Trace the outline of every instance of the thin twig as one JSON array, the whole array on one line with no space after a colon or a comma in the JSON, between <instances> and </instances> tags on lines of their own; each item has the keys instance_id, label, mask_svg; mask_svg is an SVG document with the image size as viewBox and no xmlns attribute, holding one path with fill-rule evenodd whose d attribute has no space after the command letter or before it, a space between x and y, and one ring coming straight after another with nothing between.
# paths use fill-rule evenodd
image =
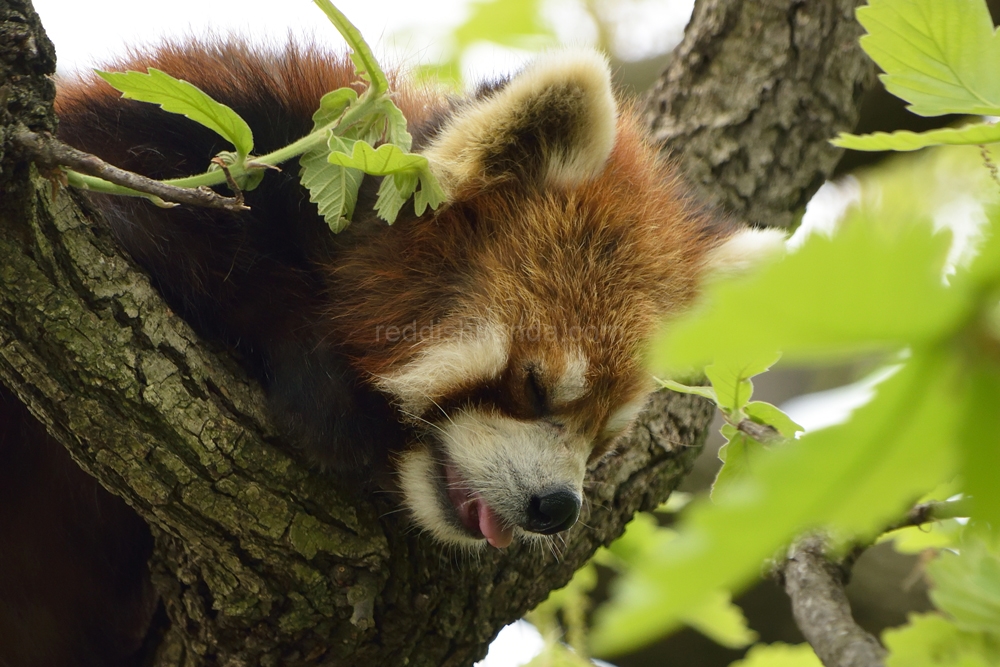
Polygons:
<instances>
[{"instance_id":1,"label":"thin twig","mask_svg":"<svg viewBox=\"0 0 1000 667\"><path fill-rule=\"evenodd\" d=\"M825 667L883 667L886 652L876 638L863 629L854 621L844 587L846 576L844 569L828 560L825 554L823 539L810 535L793 544L786 559L777 571L791 600L793 613L797 625Z\"/></svg>"},{"instance_id":2,"label":"thin twig","mask_svg":"<svg viewBox=\"0 0 1000 667\"><path fill-rule=\"evenodd\" d=\"M929 502L917 504L908 512L904 518L886 528L883 532L888 532L906 527L917 526L934 521L965 517L970 516L971 508L971 502L969 498L962 498L958 500Z\"/></svg>"},{"instance_id":3,"label":"thin twig","mask_svg":"<svg viewBox=\"0 0 1000 667\"><path fill-rule=\"evenodd\" d=\"M243 192L231 174L228 166L222 158L218 157L214 157L211 162L219 167L223 171L228 185L235 194L234 199L240 206L244 206L244 196Z\"/></svg>"},{"instance_id":4,"label":"thin twig","mask_svg":"<svg viewBox=\"0 0 1000 667\"><path fill-rule=\"evenodd\" d=\"M736 426L737 429L762 444L770 444L778 442L784 439L778 431L772 426L755 422L749 419L742 419Z\"/></svg>"},{"instance_id":5,"label":"thin twig","mask_svg":"<svg viewBox=\"0 0 1000 667\"><path fill-rule=\"evenodd\" d=\"M165 184L155 180L114 167L95 156L73 148L49 135L36 133L22 128L15 131L12 139L14 144L29 158L42 167L49 168L60 166L68 167L83 174L100 178L117 185L170 202L231 211L249 210L239 199L222 196L205 186L197 188L181 188Z\"/></svg>"}]
</instances>

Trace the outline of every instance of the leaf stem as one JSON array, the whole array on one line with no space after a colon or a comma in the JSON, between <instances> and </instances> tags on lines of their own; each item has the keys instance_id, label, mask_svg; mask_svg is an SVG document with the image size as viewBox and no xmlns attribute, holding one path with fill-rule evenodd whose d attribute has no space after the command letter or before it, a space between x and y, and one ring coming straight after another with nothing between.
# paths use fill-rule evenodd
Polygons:
<instances>
[{"instance_id":1,"label":"leaf stem","mask_svg":"<svg viewBox=\"0 0 1000 667\"><path fill-rule=\"evenodd\" d=\"M346 128L368 115L372 107L376 105L378 96L373 96L370 89L358 98L358 102L345 112L343 116L335 121L318 129L288 145L265 155L253 157L243 164L235 164L230 167L230 173L233 178L238 178L254 168L261 168L252 165L274 166L303 154L316 146L327 142L331 132L341 128ZM101 178L67 170L73 185L101 193L131 196L146 196L144 193L112 183ZM226 181L226 175L218 169L191 176L166 180L157 182L176 188L188 189L221 184Z\"/></svg>"},{"instance_id":2,"label":"leaf stem","mask_svg":"<svg viewBox=\"0 0 1000 667\"><path fill-rule=\"evenodd\" d=\"M377 96L387 92L389 87L387 78L381 69L372 52L355 26L328 0L314 0L314 2L327 16L347 42L356 57L352 57L356 66L360 65L359 74L371 83L370 91L373 95Z\"/></svg>"}]
</instances>

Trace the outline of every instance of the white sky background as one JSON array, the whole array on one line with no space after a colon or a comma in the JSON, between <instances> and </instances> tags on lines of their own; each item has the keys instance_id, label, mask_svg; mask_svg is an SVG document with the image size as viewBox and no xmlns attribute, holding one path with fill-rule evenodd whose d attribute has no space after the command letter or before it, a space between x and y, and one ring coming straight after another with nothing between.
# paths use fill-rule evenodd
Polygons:
<instances>
[{"instance_id":1,"label":"white sky background","mask_svg":"<svg viewBox=\"0 0 1000 667\"><path fill-rule=\"evenodd\" d=\"M56 49L61 74L96 66L124 53L127 47L155 43L165 37L236 33L257 40L282 44L289 35L312 37L336 50L344 42L322 12L309 0L170 0L155 2L144 0L34 0L34 4ZM357 26L383 64L413 66L433 61L448 33L467 17L470 0L336 0L335 5ZM607 0L606 4L612 7L617 25L616 54L625 59L637 59L668 50L679 41L695 0ZM581 8L581 0L547 0L544 9L563 44L594 45L598 32L589 16ZM486 45L471 49L462 67L468 82L515 71L530 56L526 53Z\"/></svg>"}]
</instances>

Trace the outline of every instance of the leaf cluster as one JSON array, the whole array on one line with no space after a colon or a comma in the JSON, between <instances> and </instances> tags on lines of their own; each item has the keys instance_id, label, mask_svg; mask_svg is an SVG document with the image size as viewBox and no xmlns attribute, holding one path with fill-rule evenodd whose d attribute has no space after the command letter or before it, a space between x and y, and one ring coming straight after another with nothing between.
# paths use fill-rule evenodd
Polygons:
<instances>
[{"instance_id":1,"label":"leaf cluster","mask_svg":"<svg viewBox=\"0 0 1000 667\"><path fill-rule=\"evenodd\" d=\"M869 5L858 9L857 17L868 33L860 41L862 47L884 72L880 77L887 91L907 101L909 110L923 116L938 116L946 114L966 114L984 116L1000 116L1000 79L995 75L1000 63L1000 39L994 26L985 0L906 0L870 0ZM910 151L934 145L988 144L1000 142L1000 125L990 122L979 122L956 128L949 128L920 133L902 131L861 136L843 133L832 143L841 147L867 151L893 150Z\"/></svg>"},{"instance_id":2,"label":"leaf cluster","mask_svg":"<svg viewBox=\"0 0 1000 667\"><path fill-rule=\"evenodd\" d=\"M252 156L253 136L248 124L231 108L216 101L195 86L151 67L147 72L97 73L127 98L160 105L166 111L180 114L210 129L234 145L235 152L220 155L223 166L211 165L204 174L166 181L170 185L187 188L218 184L231 179L242 189L254 189L267 168L300 155L300 179L332 231L341 232L351 220L364 174L383 177L376 205L378 216L392 224L403 206L412 196L417 216L441 204L446 198L425 157L409 152L412 143L403 114L391 99L388 79L357 29L327 0L314 0L346 40L358 77L369 85L361 94L347 87L326 93L313 117L313 132L285 147L263 156ZM98 179L73 173L73 183L106 193L141 196L145 195Z\"/></svg>"}]
</instances>

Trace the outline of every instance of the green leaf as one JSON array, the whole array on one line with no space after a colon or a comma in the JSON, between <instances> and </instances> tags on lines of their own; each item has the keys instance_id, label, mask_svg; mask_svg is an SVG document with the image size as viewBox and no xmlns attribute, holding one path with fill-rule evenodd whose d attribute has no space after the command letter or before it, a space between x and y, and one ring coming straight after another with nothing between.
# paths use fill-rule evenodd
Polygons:
<instances>
[{"instance_id":1,"label":"green leaf","mask_svg":"<svg viewBox=\"0 0 1000 667\"><path fill-rule=\"evenodd\" d=\"M357 92L350 88L345 87L327 93L321 98L319 107L313 115L314 131L332 124L339 119L350 106L357 102L358 98Z\"/></svg>"},{"instance_id":2,"label":"green leaf","mask_svg":"<svg viewBox=\"0 0 1000 667\"><path fill-rule=\"evenodd\" d=\"M809 644L789 645L782 643L775 643L770 645L760 644L751 647L744 658L730 664L730 667L823 667L821 662Z\"/></svg>"},{"instance_id":3,"label":"green leaf","mask_svg":"<svg viewBox=\"0 0 1000 667\"><path fill-rule=\"evenodd\" d=\"M454 37L460 47L464 48L477 42L487 41L517 48L522 48L554 42L555 33L543 20L540 0L480 0L471 4L471 12L467 21L455 30Z\"/></svg>"},{"instance_id":4,"label":"green leaf","mask_svg":"<svg viewBox=\"0 0 1000 667\"><path fill-rule=\"evenodd\" d=\"M606 561L601 564L621 570L641 562L651 553L661 550L677 535L673 530L659 526L656 517L651 513L639 512L627 525L623 534L604 550L618 560L613 562Z\"/></svg>"},{"instance_id":5,"label":"green leaf","mask_svg":"<svg viewBox=\"0 0 1000 667\"><path fill-rule=\"evenodd\" d=\"M748 646L758 639L758 635L748 627L747 620L740 608L733 603L730 594L724 591L713 591L701 602L688 609L681 619L686 624L695 629L718 644L733 649Z\"/></svg>"},{"instance_id":6,"label":"green leaf","mask_svg":"<svg viewBox=\"0 0 1000 667\"><path fill-rule=\"evenodd\" d=\"M428 160L423 156L406 152L398 146L391 144L383 144L376 149L363 141L353 143L353 151L349 154L342 152L332 152L328 158L331 164L358 169L368 174L375 175L387 175L407 171L420 171L428 168Z\"/></svg>"},{"instance_id":7,"label":"green leaf","mask_svg":"<svg viewBox=\"0 0 1000 667\"><path fill-rule=\"evenodd\" d=\"M862 47L885 72L881 78L889 92L909 102L911 111L925 117L950 113L1000 115L1000 78L996 75L1000 62L1000 40L997 36L985 0L870 0L869 6L857 9L857 18L869 33L860 40Z\"/></svg>"},{"instance_id":8,"label":"green leaf","mask_svg":"<svg viewBox=\"0 0 1000 667\"><path fill-rule=\"evenodd\" d=\"M420 187L416 192L414 198L414 205L415 211L418 216L423 215L427 208L436 209L445 202L447 198L437 179L429 169L421 170L419 177L420 183Z\"/></svg>"},{"instance_id":9,"label":"green leaf","mask_svg":"<svg viewBox=\"0 0 1000 667\"><path fill-rule=\"evenodd\" d=\"M980 245L976 257L968 268L958 272L953 283L957 286L961 284L968 284L972 290L984 286L997 287L1000 283L1000 207L994 205L986 208L989 225L984 231L985 239Z\"/></svg>"},{"instance_id":10,"label":"green leaf","mask_svg":"<svg viewBox=\"0 0 1000 667\"><path fill-rule=\"evenodd\" d=\"M934 234L929 224L912 224L894 232L879 227L877 223L857 213L833 239L814 233L799 250L749 278L720 281L706 289L704 306L672 322L655 340L648 358L655 373L690 368L719 359L760 359L781 351L787 361L830 360L861 352L887 351L946 337L960 325L972 305L972 293L945 287L940 271L949 243L948 234ZM738 334L732 334L736 322Z\"/></svg>"},{"instance_id":11,"label":"green leaf","mask_svg":"<svg viewBox=\"0 0 1000 667\"><path fill-rule=\"evenodd\" d=\"M961 448L963 489L972 497L973 505L972 517L1000 528L1000 424L1000 367L992 361L985 350L981 350L977 363L968 369L966 411L958 440Z\"/></svg>"},{"instance_id":12,"label":"green leaf","mask_svg":"<svg viewBox=\"0 0 1000 667\"><path fill-rule=\"evenodd\" d=\"M734 484L747 478L752 472L753 466L757 464L766 449L765 445L737 430L732 426L727 424L722 427L722 434L728 441L719 449L718 457L723 463L712 484L711 497L716 500L722 494L729 492Z\"/></svg>"},{"instance_id":13,"label":"green leaf","mask_svg":"<svg viewBox=\"0 0 1000 667\"><path fill-rule=\"evenodd\" d=\"M328 146L320 146L303 154L300 159L300 180L310 193L310 202L317 204L319 212L334 233L338 233L348 226L356 204L359 190L364 175L361 171L332 164L328 160L331 148L345 152L350 150L355 141L331 135Z\"/></svg>"},{"instance_id":14,"label":"green leaf","mask_svg":"<svg viewBox=\"0 0 1000 667\"><path fill-rule=\"evenodd\" d=\"M987 667L1000 663L1000 648L995 640L981 633L964 632L939 614L910 614L908 625L898 628L889 628L882 633L882 642L889 652L885 663L887 667Z\"/></svg>"},{"instance_id":15,"label":"green leaf","mask_svg":"<svg viewBox=\"0 0 1000 667\"><path fill-rule=\"evenodd\" d=\"M903 151L911 151L938 145L976 145L1000 142L1000 124L988 123L978 123L958 128L946 128L919 133L903 130L891 133L879 132L867 135L857 135L842 133L830 142L836 146L861 151L882 151L886 150Z\"/></svg>"},{"instance_id":16,"label":"green leaf","mask_svg":"<svg viewBox=\"0 0 1000 667\"><path fill-rule=\"evenodd\" d=\"M777 361L779 354L770 354L745 363L740 363L727 360L718 360L705 368L705 373L711 383L717 397L719 406L728 413L735 414L741 411L743 407L749 401L753 391L753 385L750 378L766 371Z\"/></svg>"},{"instance_id":17,"label":"green leaf","mask_svg":"<svg viewBox=\"0 0 1000 667\"><path fill-rule=\"evenodd\" d=\"M708 399L718 404L718 400L714 389L710 386L693 386L684 384L671 380L664 380L658 379L659 384L663 387L679 393L697 395Z\"/></svg>"},{"instance_id":18,"label":"green leaf","mask_svg":"<svg viewBox=\"0 0 1000 667\"><path fill-rule=\"evenodd\" d=\"M371 50L356 27L328 0L314 0L315 4L324 12L348 44L351 50L350 56L358 74L363 80L370 82L369 92L373 95L378 95L389 90L388 81Z\"/></svg>"},{"instance_id":19,"label":"green leaf","mask_svg":"<svg viewBox=\"0 0 1000 667\"><path fill-rule=\"evenodd\" d=\"M310 202L317 204L319 212L334 233L338 233L347 227L353 214L363 176L361 171L331 164L328 159L331 151L350 153L356 140L331 133L326 144L317 146L300 156L300 180L310 193ZM330 92L321 97L319 109L313 114L314 131L330 126L340 119L349 107L357 102L359 96L353 89L344 87Z\"/></svg>"},{"instance_id":20,"label":"green leaf","mask_svg":"<svg viewBox=\"0 0 1000 667\"><path fill-rule=\"evenodd\" d=\"M1000 556L992 552L981 542L974 540L962 546L958 554L944 552L927 567L927 572L934 584L930 595L936 606L953 617L956 625L959 629L971 632L978 631L995 634L1000 640Z\"/></svg>"},{"instance_id":21,"label":"green leaf","mask_svg":"<svg viewBox=\"0 0 1000 667\"><path fill-rule=\"evenodd\" d=\"M385 131L387 142L399 147L404 151L409 152L412 145L412 138L407 129L407 122L400 109L387 97L379 106L379 112L385 116L386 122L386 131Z\"/></svg>"},{"instance_id":22,"label":"green leaf","mask_svg":"<svg viewBox=\"0 0 1000 667\"><path fill-rule=\"evenodd\" d=\"M795 422L786 414L774 405L766 402L752 401L742 408L750 419L758 423L768 425L776 429L786 439L793 439L796 433L804 431L804 428Z\"/></svg>"},{"instance_id":23,"label":"green leaf","mask_svg":"<svg viewBox=\"0 0 1000 667\"><path fill-rule=\"evenodd\" d=\"M246 157L253 149L253 138L251 130L245 121L230 108L216 101L191 83L177 79L155 68L149 68L147 73L135 72L115 73L96 70L97 74L122 93L124 98L158 104L166 111L182 115L212 130L233 144L240 156Z\"/></svg>"},{"instance_id":24,"label":"green leaf","mask_svg":"<svg viewBox=\"0 0 1000 667\"><path fill-rule=\"evenodd\" d=\"M953 519L941 521L936 521L920 526L909 526L883 534L878 541L892 541L894 550L903 554L921 554L929 549L956 548L962 537L964 527L957 521Z\"/></svg>"},{"instance_id":25,"label":"green leaf","mask_svg":"<svg viewBox=\"0 0 1000 667\"><path fill-rule=\"evenodd\" d=\"M390 224L394 223L402 207L416 189L418 182L418 174L402 172L387 176L383 180L378 193L375 209L379 216Z\"/></svg>"},{"instance_id":26,"label":"green leaf","mask_svg":"<svg viewBox=\"0 0 1000 667\"><path fill-rule=\"evenodd\" d=\"M686 509L677 528L677 536L634 567L628 580L614 585L612 599L596 613L592 644L597 653L610 654L636 646L674 627L688 609L715 589L737 590L758 575L762 563L804 530L826 525L840 535L870 535L906 511L913 500L954 473L952 452L959 399L953 389L957 369L946 354L930 350L914 350L910 361L892 377L880 384L874 400L856 411L850 422L807 434L795 442L763 452L754 465L754 474L719 496L714 503L698 499Z\"/></svg>"}]
</instances>

